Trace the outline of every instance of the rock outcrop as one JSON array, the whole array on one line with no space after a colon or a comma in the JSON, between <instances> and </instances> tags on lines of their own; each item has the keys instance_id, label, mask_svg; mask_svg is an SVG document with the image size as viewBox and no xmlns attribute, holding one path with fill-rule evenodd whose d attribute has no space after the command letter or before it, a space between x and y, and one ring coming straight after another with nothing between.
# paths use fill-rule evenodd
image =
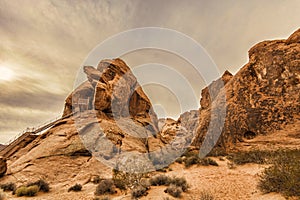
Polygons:
<instances>
[{"instance_id":1,"label":"rock outcrop","mask_svg":"<svg viewBox=\"0 0 300 200\"><path fill-rule=\"evenodd\" d=\"M85 110L96 110L99 114L104 114L109 118L131 118L138 123L140 123L155 135L158 131L158 120L150 101L143 91L130 69L125 62L118 58L111 60L104 60L99 63L97 69L91 66L84 66L84 72L86 73L88 80L82 84L71 93L66 100L64 114L64 116L77 111L83 112Z\"/></svg>"},{"instance_id":2,"label":"rock outcrop","mask_svg":"<svg viewBox=\"0 0 300 200\"><path fill-rule=\"evenodd\" d=\"M217 146L229 149L236 143L250 137L254 137L259 134L267 134L275 130L279 130L287 124L291 124L300 119L299 115L300 111L300 45L299 40L300 28L286 40L265 41L258 44L251 48L249 52L249 62L233 77L227 72L217 81L213 83L202 91L202 95L200 113L200 120L196 136L193 141L193 145L199 147L206 138L209 124L213 123L215 127L210 136L212 144L218 137L218 132L221 132L221 136L218 140ZM226 108L225 121L220 118L223 116L212 110L217 111L223 104ZM218 84L219 80L223 80L223 84ZM211 93L209 97L208 93L208 87ZM226 96L226 101L224 101L224 96Z\"/></svg>"}]
</instances>

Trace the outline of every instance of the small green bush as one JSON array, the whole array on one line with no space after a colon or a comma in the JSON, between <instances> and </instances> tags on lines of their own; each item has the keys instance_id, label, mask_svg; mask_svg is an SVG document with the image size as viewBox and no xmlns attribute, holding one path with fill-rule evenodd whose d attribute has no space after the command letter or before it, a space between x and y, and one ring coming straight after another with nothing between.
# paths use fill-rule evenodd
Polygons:
<instances>
[{"instance_id":1,"label":"small green bush","mask_svg":"<svg viewBox=\"0 0 300 200\"><path fill-rule=\"evenodd\" d=\"M22 186L16 189L16 195L20 197L21 196L30 196L28 197L35 196L39 191L39 187L36 185L32 185L34 186L25 187L27 186Z\"/></svg>"},{"instance_id":2,"label":"small green bush","mask_svg":"<svg viewBox=\"0 0 300 200\"><path fill-rule=\"evenodd\" d=\"M275 154L269 151L253 150L252 151L246 152L240 152L229 155L228 158L230 160L236 164L239 165L247 164L248 163L265 164L267 159L273 157L272 155Z\"/></svg>"},{"instance_id":3,"label":"small green bush","mask_svg":"<svg viewBox=\"0 0 300 200\"><path fill-rule=\"evenodd\" d=\"M105 179L107 180L102 180L97 186L96 188L95 195L112 194L114 194L116 192L114 182L111 180L109 179Z\"/></svg>"},{"instance_id":4,"label":"small green bush","mask_svg":"<svg viewBox=\"0 0 300 200\"><path fill-rule=\"evenodd\" d=\"M100 176L96 175L98 176L95 176L91 178L91 182L95 184L99 184L102 179L101 180Z\"/></svg>"},{"instance_id":5,"label":"small green bush","mask_svg":"<svg viewBox=\"0 0 300 200\"><path fill-rule=\"evenodd\" d=\"M82 190L82 185L80 184L76 184L72 186L68 189L68 192L72 191L77 192Z\"/></svg>"},{"instance_id":6,"label":"small green bush","mask_svg":"<svg viewBox=\"0 0 300 200\"><path fill-rule=\"evenodd\" d=\"M165 192L176 198L177 198L181 197L181 193L183 192L181 187L179 187L175 185L172 184L166 188L164 192Z\"/></svg>"},{"instance_id":7,"label":"small green bush","mask_svg":"<svg viewBox=\"0 0 300 200\"><path fill-rule=\"evenodd\" d=\"M191 166L199 163L199 160L198 155L194 155L196 156L187 157L184 163L185 163L185 167L187 167L187 168Z\"/></svg>"},{"instance_id":8,"label":"small green bush","mask_svg":"<svg viewBox=\"0 0 300 200\"><path fill-rule=\"evenodd\" d=\"M140 197L145 196L149 193L147 193L147 188L146 188L142 186L138 186L131 191L131 195L132 199L136 199Z\"/></svg>"},{"instance_id":9,"label":"small green bush","mask_svg":"<svg viewBox=\"0 0 300 200\"><path fill-rule=\"evenodd\" d=\"M288 151L282 151L277 153L277 158L275 158L272 166L264 170L263 174L261 176L259 184L259 188L264 192L276 192L281 193L286 196L295 196L300 197L300 150L292 150Z\"/></svg>"},{"instance_id":10,"label":"small green bush","mask_svg":"<svg viewBox=\"0 0 300 200\"><path fill-rule=\"evenodd\" d=\"M212 159L210 158L205 158L201 159L197 156L199 155L196 155L186 158L185 163L185 167L187 167L187 168L191 166L196 164L204 166L210 166L208 165L218 166L218 163Z\"/></svg>"},{"instance_id":11,"label":"small green bush","mask_svg":"<svg viewBox=\"0 0 300 200\"><path fill-rule=\"evenodd\" d=\"M217 162L214 160L210 158L202 158L204 159L200 159L199 162L200 165L207 166L211 165L214 166L219 166Z\"/></svg>"},{"instance_id":12,"label":"small green bush","mask_svg":"<svg viewBox=\"0 0 300 200\"><path fill-rule=\"evenodd\" d=\"M165 175L157 175L155 176L150 178L150 184L153 186L168 185L170 184L170 179L171 181L170 177L169 177Z\"/></svg>"},{"instance_id":13,"label":"small green bush","mask_svg":"<svg viewBox=\"0 0 300 200\"><path fill-rule=\"evenodd\" d=\"M200 194L200 200L214 200L215 198L211 192L207 191L202 191Z\"/></svg>"},{"instance_id":14,"label":"small green bush","mask_svg":"<svg viewBox=\"0 0 300 200\"><path fill-rule=\"evenodd\" d=\"M151 184L150 183L149 179L143 178L142 178L139 183L139 185L147 189L150 189Z\"/></svg>"},{"instance_id":15,"label":"small green bush","mask_svg":"<svg viewBox=\"0 0 300 200\"><path fill-rule=\"evenodd\" d=\"M113 181L115 186L117 187L115 188L119 188L121 190L126 190L127 188L125 181L120 179L114 179Z\"/></svg>"},{"instance_id":16,"label":"small green bush","mask_svg":"<svg viewBox=\"0 0 300 200\"><path fill-rule=\"evenodd\" d=\"M111 198L107 196L102 197L100 198L101 197L96 197L92 199L94 200L111 200Z\"/></svg>"},{"instance_id":17,"label":"small green bush","mask_svg":"<svg viewBox=\"0 0 300 200\"><path fill-rule=\"evenodd\" d=\"M0 187L2 189L4 190L2 191L15 191L16 187L15 183L10 182L10 183L1 184Z\"/></svg>"},{"instance_id":18,"label":"small green bush","mask_svg":"<svg viewBox=\"0 0 300 200\"><path fill-rule=\"evenodd\" d=\"M183 163L183 158L181 157L178 158L174 161L178 163L181 164Z\"/></svg>"},{"instance_id":19,"label":"small green bush","mask_svg":"<svg viewBox=\"0 0 300 200\"><path fill-rule=\"evenodd\" d=\"M50 190L49 184L45 181L45 180L42 179L38 180L38 181L27 184L27 187L36 185L37 186L39 187L39 191L45 192L49 192Z\"/></svg>"},{"instance_id":20,"label":"small green bush","mask_svg":"<svg viewBox=\"0 0 300 200\"><path fill-rule=\"evenodd\" d=\"M175 177L171 179L170 179L169 183L176 186L181 188L183 192L185 192L188 190L188 186L189 187L187 182L185 178L183 177L178 178L180 177Z\"/></svg>"}]
</instances>

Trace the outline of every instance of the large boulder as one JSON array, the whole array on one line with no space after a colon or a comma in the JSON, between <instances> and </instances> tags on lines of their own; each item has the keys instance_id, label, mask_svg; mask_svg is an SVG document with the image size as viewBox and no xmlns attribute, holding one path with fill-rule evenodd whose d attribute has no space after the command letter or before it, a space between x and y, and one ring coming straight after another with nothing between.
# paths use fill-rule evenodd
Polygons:
<instances>
[{"instance_id":1,"label":"large boulder","mask_svg":"<svg viewBox=\"0 0 300 200\"><path fill-rule=\"evenodd\" d=\"M148 129L155 135L158 131L158 120L150 101L138 83L135 77L125 62L118 58L111 60L103 60L98 64L97 69L91 66L84 66L84 72L86 73L88 80L78 87L67 97L65 105L64 116L72 113L72 112L88 110L94 110L99 113L104 113L107 117L114 118L130 118Z\"/></svg>"},{"instance_id":2,"label":"large boulder","mask_svg":"<svg viewBox=\"0 0 300 200\"><path fill-rule=\"evenodd\" d=\"M264 41L251 48L249 52L249 61L233 78L227 71L218 81L213 83L202 91L199 125L196 136L193 141L193 145L200 147L206 138L208 142L208 148L212 147L214 142L218 140L217 146L223 147L228 150L238 141L242 141L250 136L254 137L259 134L267 134L275 130L281 129L287 124L291 124L300 119L299 115L300 111L300 54L299 29L286 40ZM207 134L210 124L214 126L209 136ZM226 113L219 112L223 105L226 109ZM222 79L223 84L216 84ZM208 91L213 93L208 96ZM220 118L225 117L224 121ZM222 133L219 139L219 133Z\"/></svg>"}]
</instances>

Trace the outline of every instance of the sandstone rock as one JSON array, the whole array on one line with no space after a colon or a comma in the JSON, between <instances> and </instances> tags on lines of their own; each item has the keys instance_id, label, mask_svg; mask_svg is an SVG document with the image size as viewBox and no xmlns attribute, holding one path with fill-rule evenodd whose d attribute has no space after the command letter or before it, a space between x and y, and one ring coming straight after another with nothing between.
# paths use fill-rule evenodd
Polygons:
<instances>
[{"instance_id":1,"label":"sandstone rock","mask_svg":"<svg viewBox=\"0 0 300 200\"><path fill-rule=\"evenodd\" d=\"M230 72L226 70L220 79L217 80L212 82L209 86L203 89L201 93L201 97L202 97L200 101L201 108L204 109L208 108L217 96L219 92L224 86L232 77L233 76Z\"/></svg>"},{"instance_id":2,"label":"sandstone rock","mask_svg":"<svg viewBox=\"0 0 300 200\"><path fill-rule=\"evenodd\" d=\"M79 86L66 100L64 116L74 111L95 110L99 113L105 113L108 117L119 118L124 118L128 117L144 126L155 135L158 131L158 122L157 117L152 108L151 102L145 94L132 73L130 69L125 62L118 58L111 60L104 60L100 62L96 68L89 66L84 66L84 71L87 75L88 81Z\"/></svg>"},{"instance_id":3,"label":"sandstone rock","mask_svg":"<svg viewBox=\"0 0 300 200\"><path fill-rule=\"evenodd\" d=\"M278 40L274 41L267 41L259 43L250 49L249 54L249 61L234 77L224 80L224 87L216 90L213 90L211 98L207 97L207 88L202 92L203 96L201 101L200 118L197 134L193 142L194 146L201 146L207 135L206 134L211 123L215 126L214 130L207 140L211 142L218 139L218 146L227 147L227 150L237 142L242 141L250 132L252 135L265 134L282 128L287 124L293 123L297 120L299 120L300 106L300 43L293 43L293 45L289 45L283 40ZM225 117L225 122L223 123L218 111L225 104L227 109ZM300 31L296 31L289 39L290 42L296 42ZM221 96L226 96L226 103ZM223 134L218 138L218 132ZM208 87L213 87L214 83Z\"/></svg>"},{"instance_id":4,"label":"sandstone rock","mask_svg":"<svg viewBox=\"0 0 300 200\"><path fill-rule=\"evenodd\" d=\"M296 43L300 43L300 29L299 29L293 33L287 40L286 43L289 44Z\"/></svg>"},{"instance_id":5,"label":"sandstone rock","mask_svg":"<svg viewBox=\"0 0 300 200\"><path fill-rule=\"evenodd\" d=\"M5 174L7 170L7 166L6 159L2 157L0 157L0 177L3 177Z\"/></svg>"},{"instance_id":6,"label":"sandstone rock","mask_svg":"<svg viewBox=\"0 0 300 200\"><path fill-rule=\"evenodd\" d=\"M63 116L66 116L72 113L73 112L75 112L75 108L77 108L82 111L84 110L88 110L93 108L92 101L93 103L94 93L94 88L90 83L89 81L86 81L83 83L78 87L66 98L65 103L65 107L63 112Z\"/></svg>"}]
</instances>

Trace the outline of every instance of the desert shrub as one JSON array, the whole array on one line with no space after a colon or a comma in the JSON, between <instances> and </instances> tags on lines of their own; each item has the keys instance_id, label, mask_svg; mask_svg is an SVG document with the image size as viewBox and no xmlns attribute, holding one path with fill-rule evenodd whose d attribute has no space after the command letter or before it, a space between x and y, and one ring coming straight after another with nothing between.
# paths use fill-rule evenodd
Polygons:
<instances>
[{"instance_id":1,"label":"desert shrub","mask_svg":"<svg viewBox=\"0 0 300 200\"><path fill-rule=\"evenodd\" d=\"M27 184L27 187L36 185L37 187L38 185L39 191L45 192L49 192L50 188L48 183L42 179L38 180L38 181Z\"/></svg>"},{"instance_id":2,"label":"desert shrub","mask_svg":"<svg viewBox=\"0 0 300 200\"><path fill-rule=\"evenodd\" d=\"M153 186L168 185L169 185L171 179L169 179L171 178L165 175L157 175L155 176L150 178L150 184Z\"/></svg>"},{"instance_id":3,"label":"desert shrub","mask_svg":"<svg viewBox=\"0 0 300 200\"><path fill-rule=\"evenodd\" d=\"M211 192L207 191L202 191L200 194L200 200L214 200L215 198L213 194Z\"/></svg>"},{"instance_id":4,"label":"desert shrub","mask_svg":"<svg viewBox=\"0 0 300 200\"><path fill-rule=\"evenodd\" d=\"M139 185L147 189L150 189L151 184L150 183L149 179L146 179L144 178L140 180Z\"/></svg>"},{"instance_id":5,"label":"desert shrub","mask_svg":"<svg viewBox=\"0 0 300 200\"><path fill-rule=\"evenodd\" d=\"M117 187L115 188L119 188L121 190L126 190L127 188L125 181L121 179L113 179L114 185Z\"/></svg>"},{"instance_id":6,"label":"desert shrub","mask_svg":"<svg viewBox=\"0 0 300 200\"><path fill-rule=\"evenodd\" d=\"M91 178L91 182L95 184L99 184L102 179L101 180L100 176L96 175L98 176L95 176Z\"/></svg>"},{"instance_id":7,"label":"desert shrub","mask_svg":"<svg viewBox=\"0 0 300 200\"><path fill-rule=\"evenodd\" d=\"M176 198L177 198L181 197L181 193L183 192L182 188L172 184L166 188L164 192L165 192Z\"/></svg>"},{"instance_id":8,"label":"desert shrub","mask_svg":"<svg viewBox=\"0 0 300 200\"><path fill-rule=\"evenodd\" d=\"M212 149L207 155L207 156L214 157L222 156L226 156L228 155L225 149L220 147L216 147Z\"/></svg>"},{"instance_id":9,"label":"desert shrub","mask_svg":"<svg viewBox=\"0 0 300 200\"><path fill-rule=\"evenodd\" d=\"M227 165L228 168L231 169L235 169L236 167L236 165L232 162L228 162Z\"/></svg>"},{"instance_id":10,"label":"desert shrub","mask_svg":"<svg viewBox=\"0 0 300 200\"><path fill-rule=\"evenodd\" d=\"M101 197L96 197L92 199L94 200L110 200L110 197L106 196L103 197L99 198Z\"/></svg>"},{"instance_id":11,"label":"desert shrub","mask_svg":"<svg viewBox=\"0 0 300 200\"><path fill-rule=\"evenodd\" d=\"M0 200L5 200L6 198L6 196L2 189L0 189Z\"/></svg>"},{"instance_id":12,"label":"desert shrub","mask_svg":"<svg viewBox=\"0 0 300 200\"><path fill-rule=\"evenodd\" d=\"M21 196L35 196L39 191L39 187L37 185L33 185L31 186L25 187L27 186L22 186L16 189L16 195L20 197Z\"/></svg>"},{"instance_id":13,"label":"desert shrub","mask_svg":"<svg viewBox=\"0 0 300 200\"><path fill-rule=\"evenodd\" d=\"M196 156L187 157L184 163L185 163L185 167L190 167L191 166L199 163L199 160L198 155L194 155Z\"/></svg>"},{"instance_id":14,"label":"desert shrub","mask_svg":"<svg viewBox=\"0 0 300 200\"><path fill-rule=\"evenodd\" d=\"M82 190L82 185L80 184L76 184L72 186L68 189L68 192L73 191L77 192Z\"/></svg>"},{"instance_id":15,"label":"desert shrub","mask_svg":"<svg viewBox=\"0 0 300 200\"><path fill-rule=\"evenodd\" d=\"M126 190L128 186L129 187L136 186L140 181L142 178L147 177L147 174L143 173L133 173L125 172L114 169L113 172L113 176L112 180L113 180L116 186L117 187L122 190Z\"/></svg>"},{"instance_id":16,"label":"desert shrub","mask_svg":"<svg viewBox=\"0 0 300 200\"><path fill-rule=\"evenodd\" d=\"M183 163L183 158L181 157L178 158L174 161L178 163L181 164Z\"/></svg>"},{"instance_id":17,"label":"desert shrub","mask_svg":"<svg viewBox=\"0 0 300 200\"><path fill-rule=\"evenodd\" d=\"M289 150L291 151L278 152L277 156L274 160L272 166L264 170L263 174L261 176L259 184L259 188L264 192L277 192L287 196L296 196L300 197L300 150Z\"/></svg>"},{"instance_id":18,"label":"desert shrub","mask_svg":"<svg viewBox=\"0 0 300 200\"><path fill-rule=\"evenodd\" d=\"M15 191L16 187L15 183L10 182L10 183L1 184L0 187L2 189L4 190L2 191Z\"/></svg>"},{"instance_id":19,"label":"desert shrub","mask_svg":"<svg viewBox=\"0 0 300 200\"><path fill-rule=\"evenodd\" d=\"M189 187L187 182L185 178L183 177L178 178L180 177L175 177L171 179L170 179L169 183L176 186L181 188L182 190L182 191L186 192L188 190L188 186Z\"/></svg>"},{"instance_id":20,"label":"desert shrub","mask_svg":"<svg viewBox=\"0 0 300 200\"><path fill-rule=\"evenodd\" d=\"M210 158L204 158L200 159L197 154L197 156L193 156L186 158L185 163L185 167L187 167L187 168L193 165L198 164L204 166L210 166L208 165L218 166L218 163L217 162Z\"/></svg>"},{"instance_id":21,"label":"desert shrub","mask_svg":"<svg viewBox=\"0 0 300 200\"><path fill-rule=\"evenodd\" d=\"M228 158L230 160L236 164L238 165L242 165L247 163L251 163L262 164L266 163L267 159L272 157L273 153L269 151L251 150L253 151L245 152L240 152L229 155Z\"/></svg>"},{"instance_id":22,"label":"desert shrub","mask_svg":"<svg viewBox=\"0 0 300 200\"><path fill-rule=\"evenodd\" d=\"M136 199L140 197L148 195L147 194L147 188L146 188L142 186L138 186L131 191L131 195L132 199Z\"/></svg>"},{"instance_id":23,"label":"desert shrub","mask_svg":"<svg viewBox=\"0 0 300 200\"><path fill-rule=\"evenodd\" d=\"M115 186L113 181L109 179L105 179L107 180L103 180L98 184L96 188L95 195L111 194L114 194L115 192Z\"/></svg>"},{"instance_id":24,"label":"desert shrub","mask_svg":"<svg viewBox=\"0 0 300 200\"><path fill-rule=\"evenodd\" d=\"M219 166L217 162L214 160L210 158L202 158L204 159L200 159L199 162L200 165L207 166L211 165L214 166Z\"/></svg>"}]
</instances>

